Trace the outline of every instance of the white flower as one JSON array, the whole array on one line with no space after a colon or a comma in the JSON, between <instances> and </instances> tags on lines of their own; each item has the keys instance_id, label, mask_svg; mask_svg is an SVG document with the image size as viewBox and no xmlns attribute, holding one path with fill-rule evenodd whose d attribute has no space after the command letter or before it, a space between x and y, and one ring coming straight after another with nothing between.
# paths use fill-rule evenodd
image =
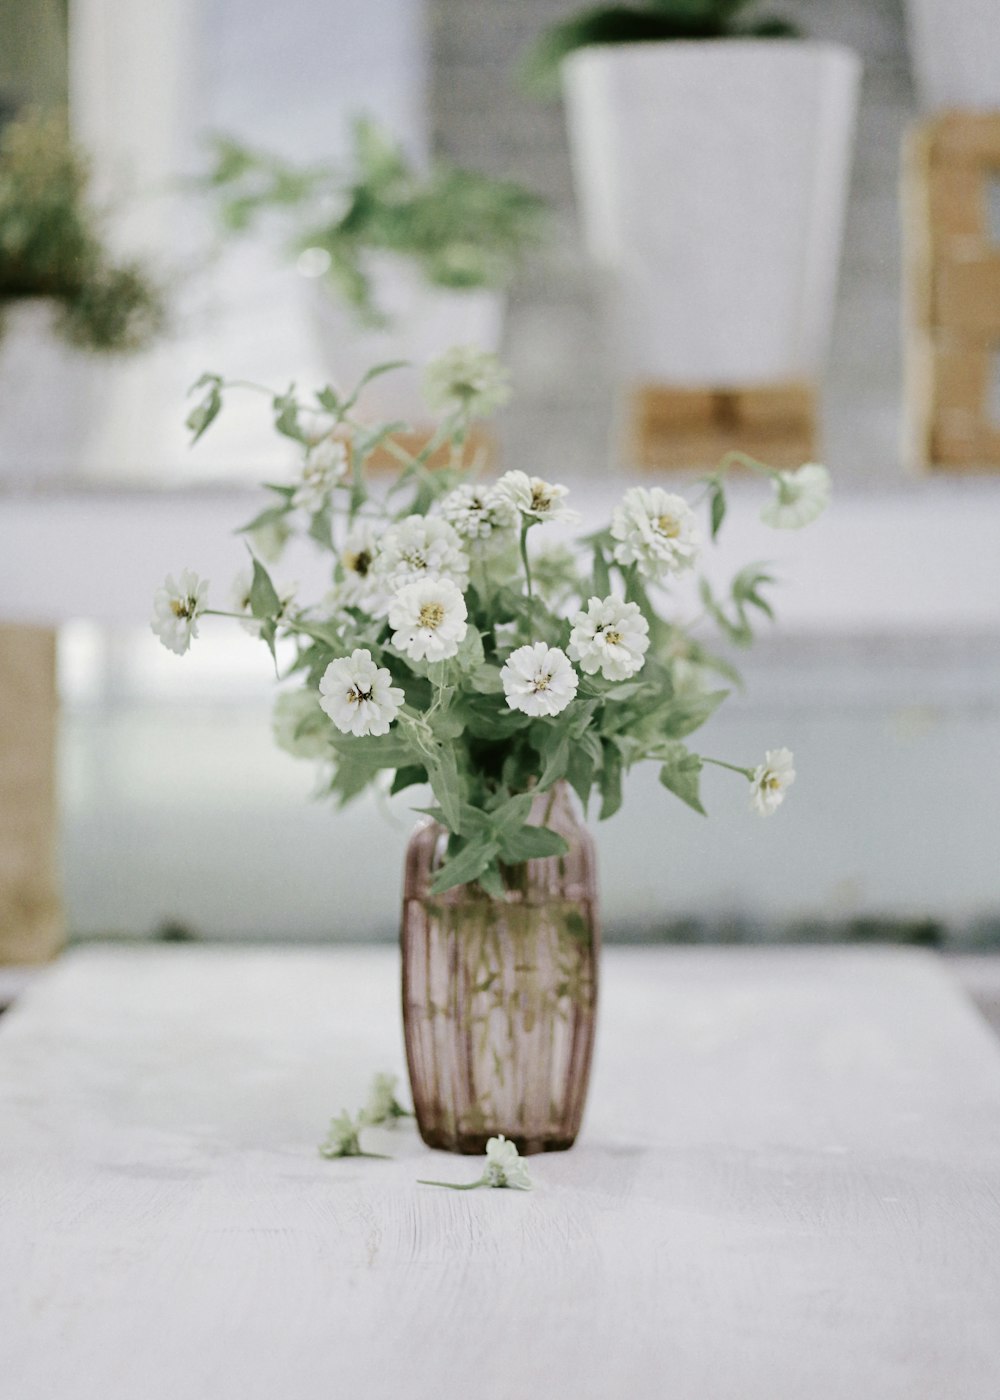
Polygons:
<instances>
[{"instance_id":1,"label":"white flower","mask_svg":"<svg viewBox=\"0 0 1000 1400\"><path fill-rule=\"evenodd\" d=\"M358 1126L346 1111L331 1120L327 1136L318 1149L323 1157L332 1159L345 1157L370 1155L362 1152L359 1139Z\"/></svg>"},{"instance_id":2,"label":"white flower","mask_svg":"<svg viewBox=\"0 0 1000 1400\"><path fill-rule=\"evenodd\" d=\"M449 414L461 411L470 416L486 417L508 401L510 394L507 371L495 355L470 346L455 346L432 360L425 371L424 394L427 404L435 414Z\"/></svg>"},{"instance_id":3,"label":"white flower","mask_svg":"<svg viewBox=\"0 0 1000 1400\"><path fill-rule=\"evenodd\" d=\"M785 792L795 780L795 775L793 754L786 747L766 752L765 761L754 770L751 794L751 806L762 816L770 816L783 801Z\"/></svg>"},{"instance_id":4,"label":"white flower","mask_svg":"<svg viewBox=\"0 0 1000 1400\"><path fill-rule=\"evenodd\" d=\"M497 496L526 517L543 521L559 520L567 524L579 522L579 515L565 506L564 499L568 494L568 487L547 482L538 477L529 477L524 471L507 471L498 481L494 489Z\"/></svg>"},{"instance_id":5,"label":"white flower","mask_svg":"<svg viewBox=\"0 0 1000 1400\"><path fill-rule=\"evenodd\" d=\"M627 490L621 504L613 510L611 532L617 543L614 550L615 561L624 565L635 563L644 576L654 580L689 567L694 563L701 542L693 513L683 498L658 487L650 488L638 487Z\"/></svg>"},{"instance_id":6,"label":"white flower","mask_svg":"<svg viewBox=\"0 0 1000 1400\"><path fill-rule=\"evenodd\" d=\"M467 609L461 590L449 579L428 578L405 586L395 596L389 606L388 621L393 630L392 644L413 660L441 661L456 655L467 631Z\"/></svg>"},{"instance_id":7,"label":"white flower","mask_svg":"<svg viewBox=\"0 0 1000 1400\"><path fill-rule=\"evenodd\" d=\"M377 1073L373 1079L367 1104L360 1116L362 1122L374 1126L412 1115L396 1099L395 1089L397 1076L386 1073Z\"/></svg>"},{"instance_id":8,"label":"white flower","mask_svg":"<svg viewBox=\"0 0 1000 1400\"><path fill-rule=\"evenodd\" d=\"M231 586L230 595L233 611L244 614L239 625L252 636L259 636L262 622L252 616L250 598L253 575L251 569L243 569L236 575ZM296 586L293 584L279 590L280 607L275 620L280 621L286 617L294 598Z\"/></svg>"},{"instance_id":9,"label":"white flower","mask_svg":"<svg viewBox=\"0 0 1000 1400\"><path fill-rule=\"evenodd\" d=\"M379 549L377 532L371 521L358 521L346 538L339 560L344 577L336 589L337 606L342 607L354 606L364 610L376 611L379 605L379 590L374 571L375 562Z\"/></svg>"},{"instance_id":10,"label":"white flower","mask_svg":"<svg viewBox=\"0 0 1000 1400\"><path fill-rule=\"evenodd\" d=\"M483 1180L486 1185L493 1187L505 1187L526 1190L531 1189L532 1184L524 1162L520 1156L516 1145L508 1140L502 1134L488 1140L486 1150L487 1162Z\"/></svg>"},{"instance_id":11,"label":"white flower","mask_svg":"<svg viewBox=\"0 0 1000 1400\"><path fill-rule=\"evenodd\" d=\"M166 648L180 656L188 650L192 639L198 636L197 620L207 606L208 581L199 579L193 571L184 569L176 582L172 575L167 576L163 586L154 593L151 627Z\"/></svg>"},{"instance_id":12,"label":"white flower","mask_svg":"<svg viewBox=\"0 0 1000 1400\"><path fill-rule=\"evenodd\" d=\"M542 642L522 646L513 652L502 669L500 676L508 706L532 716L555 716L570 704L578 688L578 678L565 652L558 648L551 648Z\"/></svg>"},{"instance_id":13,"label":"white flower","mask_svg":"<svg viewBox=\"0 0 1000 1400\"><path fill-rule=\"evenodd\" d=\"M310 515L316 514L327 504L334 486L346 476L348 469L348 459L346 447L343 441L327 436L309 448L302 466L299 482L291 499L292 506L305 510Z\"/></svg>"},{"instance_id":14,"label":"white flower","mask_svg":"<svg viewBox=\"0 0 1000 1400\"><path fill-rule=\"evenodd\" d=\"M497 545L507 545L519 522L519 514L512 504L501 495L495 487L464 484L454 489L441 502L441 513L454 528L462 540L467 543Z\"/></svg>"},{"instance_id":15,"label":"white flower","mask_svg":"<svg viewBox=\"0 0 1000 1400\"><path fill-rule=\"evenodd\" d=\"M803 527L818 517L829 503L831 492L831 479L827 467L814 463L808 463L794 471L778 473L773 480L775 496L762 510L760 517L763 522L775 528L794 529Z\"/></svg>"},{"instance_id":16,"label":"white flower","mask_svg":"<svg viewBox=\"0 0 1000 1400\"><path fill-rule=\"evenodd\" d=\"M391 596L408 584L427 578L451 578L463 591L469 581L469 561L457 532L448 521L435 517L410 515L384 532L374 564L374 577L385 594Z\"/></svg>"},{"instance_id":17,"label":"white flower","mask_svg":"<svg viewBox=\"0 0 1000 1400\"><path fill-rule=\"evenodd\" d=\"M575 616L568 649L569 656L589 675L599 670L605 679L620 682L634 675L642 668L649 643L649 625L637 604L610 597L603 599L591 597L585 610Z\"/></svg>"},{"instance_id":18,"label":"white flower","mask_svg":"<svg viewBox=\"0 0 1000 1400\"><path fill-rule=\"evenodd\" d=\"M321 711L319 697L314 690L304 688L282 692L278 697L272 710L272 731L276 745L294 757L314 760L326 756L329 752L324 731L327 722Z\"/></svg>"},{"instance_id":19,"label":"white flower","mask_svg":"<svg viewBox=\"0 0 1000 1400\"><path fill-rule=\"evenodd\" d=\"M351 733L357 736L372 735L381 736L388 732L404 701L404 691L391 685L391 675L387 669L378 667L367 649L355 649L350 656L336 659L328 665L319 683L321 707L342 733Z\"/></svg>"}]
</instances>

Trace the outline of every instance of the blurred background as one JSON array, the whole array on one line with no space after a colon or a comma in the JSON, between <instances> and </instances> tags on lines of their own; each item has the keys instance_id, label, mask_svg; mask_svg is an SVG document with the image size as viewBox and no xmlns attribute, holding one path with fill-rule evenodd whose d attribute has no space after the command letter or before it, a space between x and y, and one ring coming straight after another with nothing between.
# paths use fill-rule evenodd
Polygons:
<instances>
[{"instance_id":1,"label":"blurred background","mask_svg":"<svg viewBox=\"0 0 1000 1400\"><path fill-rule=\"evenodd\" d=\"M548 84L524 67L544 31L577 13L567 0L190 1L0 0L0 116L6 127L68 109L71 134L86 158L107 259L140 265L166 308L162 321L128 283L140 344L100 349L101 317L85 301L84 352L50 318L51 288L7 286L0 353L0 623L9 658L0 680L0 850L7 841L5 919L13 926L30 857L42 862L44 919L60 899L71 938L394 939L403 848L413 820L406 801L363 801L336 813L311 800L312 774L272 743L273 669L263 646L217 619L183 661L163 650L147 627L151 595L167 571L192 566L224 592L242 557L231 530L259 507L254 484L289 460L258 407L241 403L193 450L184 427L189 387L206 369L283 388L349 379L356 359L397 344L419 359L445 343L493 337L512 372L514 398L496 421L496 463L566 482L595 524L635 480L684 490L727 444L788 466L820 454L833 472L835 503L811 531L779 538L755 525L758 493L738 482L718 579L751 557L775 564L778 622L739 663L747 685L710 723L711 752L743 764L782 744L796 751L798 784L774 821L756 822L724 773L706 777L707 822L659 789L655 773L632 774L621 813L596 831L607 937L740 941L892 938L972 951L1000 946L1000 382L997 370L1000 140L987 114L1000 106L1000 79L981 58L1000 51L997 6L896 0L807 0L703 7L722 37L579 48ZM482 197L514 229L497 274L451 260L443 287L460 306L428 296L427 264L395 281L376 244L371 268L396 326L367 327L329 277L341 245L324 234L344 213L344 179L295 184L302 171L361 169L355 118L374 118L418 172L435 156L505 183ZM544 200L548 213L521 241L510 182ZM801 35L727 40L731 28L775 15ZM248 171L261 206L233 210ZM954 308L935 258L956 259ZM44 140L20 159L30 173L51 157ZM228 169L211 134L233 138ZM255 166L243 148L276 158Z\"/></svg>"}]
</instances>

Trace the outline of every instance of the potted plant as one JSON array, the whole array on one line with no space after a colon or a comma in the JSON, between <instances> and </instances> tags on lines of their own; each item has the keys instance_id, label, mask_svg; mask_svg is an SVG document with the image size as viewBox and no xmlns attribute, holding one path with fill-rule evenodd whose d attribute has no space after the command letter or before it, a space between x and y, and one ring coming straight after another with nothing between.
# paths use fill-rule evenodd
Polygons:
<instances>
[{"instance_id":1,"label":"potted plant","mask_svg":"<svg viewBox=\"0 0 1000 1400\"><path fill-rule=\"evenodd\" d=\"M245 232L266 215L283 220L289 229L287 241L300 270L320 293L311 300L328 374L342 390L359 379L370 364L403 359L415 367L387 381L370 381L358 407L365 415L417 419L420 411L419 367L454 343L471 343L499 350L504 314L504 292L525 253L540 237L544 204L520 186L437 160L426 170L417 170L400 145L368 118L354 123L350 157L344 168L296 166L273 156L256 152L229 138L215 139L213 165L206 182L215 197L224 227L231 232Z\"/></svg>"},{"instance_id":2,"label":"potted plant","mask_svg":"<svg viewBox=\"0 0 1000 1400\"><path fill-rule=\"evenodd\" d=\"M578 200L587 245L594 258L614 274L619 364L624 378L635 383L710 389L753 387L815 379L820 373L829 335L845 211L859 72L858 57L840 46L803 41L781 19L757 18L750 0L652 0L640 7L603 7L567 20L544 35L528 66L536 85L561 74Z\"/></svg>"},{"instance_id":3,"label":"potted plant","mask_svg":"<svg viewBox=\"0 0 1000 1400\"><path fill-rule=\"evenodd\" d=\"M136 262L116 258L109 250L98 218L88 201L89 169L85 155L73 144L61 116L33 114L9 121L0 132L0 479L22 479L67 472L100 386L100 356L134 352L148 345L164 325L162 296L147 272Z\"/></svg>"},{"instance_id":4,"label":"potted plant","mask_svg":"<svg viewBox=\"0 0 1000 1400\"><path fill-rule=\"evenodd\" d=\"M322 790L341 806L372 786L417 793L422 816L406 857L402 926L405 1039L416 1114L426 1143L476 1153L500 1133L527 1152L569 1147L577 1134L586 1091L596 1008L598 932L594 851L580 814L595 797L603 820L623 801L623 775L638 762L655 763L664 789L701 814L700 775L706 763L722 763L747 785L750 805L764 816L774 811L794 777L791 753L777 748L749 767L707 757L689 741L725 699L734 671L702 632L714 622L732 642L749 643L754 618L770 614L767 572L754 565L739 572L725 598L701 582L701 624L685 624L676 586L696 574L704 536L716 536L726 515L725 461L701 491L704 526L684 498L661 489L630 489L600 529L552 550L544 539L574 525L566 487L510 470L493 484L477 479L466 448L471 421L497 407L507 389L495 357L458 349L430 365L428 401L443 417L433 440L415 457L398 448L400 475L377 493L369 486L365 464L386 433L356 420L357 396L323 388L311 401L266 390L278 431L300 444L301 462L290 479L268 485L268 504L244 529L302 533L331 558L333 591L318 601L291 598L255 556L223 612L256 630L288 684L277 703L276 730L284 747L322 766ZM188 570L168 579L155 595L152 628L171 651L185 653L210 607L207 583ZM744 461L771 479L774 493L761 516L779 529L806 524L823 509L830 491L826 471L814 463L789 474ZM205 375L189 425L198 437L219 413L229 388L218 375ZM450 446L451 468L428 472L426 462L440 445Z\"/></svg>"},{"instance_id":5,"label":"potted plant","mask_svg":"<svg viewBox=\"0 0 1000 1400\"><path fill-rule=\"evenodd\" d=\"M907 0L907 32L920 106L929 112L951 108L1000 110L1000 7L991 0L951 0L944 6L937 0Z\"/></svg>"}]
</instances>

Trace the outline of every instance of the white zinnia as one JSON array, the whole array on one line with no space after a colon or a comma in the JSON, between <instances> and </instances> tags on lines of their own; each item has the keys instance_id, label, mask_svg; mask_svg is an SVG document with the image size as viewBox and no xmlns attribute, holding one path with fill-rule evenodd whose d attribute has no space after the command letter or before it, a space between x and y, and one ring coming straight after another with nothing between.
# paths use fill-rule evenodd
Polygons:
<instances>
[{"instance_id":1,"label":"white zinnia","mask_svg":"<svg viewBox=\"0 0 1000 1400\"><path fill-rule=\"evenodd\" d=\"M424 380L424 397L432 412L443 415L458 412L477 417L487 417L509 400L510 392L507 371L496 356L472 346L455 346L432 360L426 368Z\"/></svg>"},{"instance_id":2,"label":"white zinnia","mask_svg":"<svg viewBox=\"0 0 1000 1400\"><path fill-rule=\"evenodd\" d=\"M766 752L764 763L758 765L753 774L751 796L751 806L762 816L770 816L783 801L785 793L795 780L794 760L792 752L786 748Z\"/></svg>"},{"instance_id":3,"label":"white zinnia","mask_svg":"<svg viewBox=\"0 0 1000 1400\"><path fill-rule=\"evenodd\" d=\"M188 649L192 639L198 636L197 620L207 606L208 580L201 580L193 570L184 569L176 582L172 575L167 576L163 586L154 593L151 628L166 648L178 655L183 655Z\"/></svg>"},{"instance_id":4,"label":"white zinnia","mask_svg":"<svg viewBox=\"0 0 1000 1400\"><path fill-rule=\"evenodd\" d=\"M532 1183L523 1160L520 1156L516 1145L508 1140L502 1135L488 1139L486 1150L486 1166L482 1181L490 1187L509 1188L525 1190L531 1189Z\"/></svg>"},{"instance_id":5,"label":"white zinnia","mask_svg":"<svg viewBox=\"0 0 1000 1400\"><path fill-rule=\"evenodd\" d=\"M262 622L252 616L250 597L253 578L252 569L243 569L235 577L231 586L230 595L233 611L244 614L239 625L252 636L259 636ZM295 584L279 590L280 607L275 619L279 621L286 617L295 594Z\"/></svg>"},{"instance_id":6,"label":"white zinnia","mask_svg":"<svg viewBox=\"0 0 1000 1400\"><path fill-rule=\"evenodd\" d=\"M448 521L435 517L411 515L391 527L382 535L378 554L374 563L374 576L385 593L391 596L408 584L427 578L450 578L463 590L467 584L469 575L469 558L456 531Z\"/></svg>"},{"instance_id":7,"label":"white zinnia","mask_svg":"<svg viewBox=\"0 0 1000 1400\"><path fill-rule=\"evenodd\" d=\"M564 651L540 642L522 646L513 652L501 670L500 677L508 706L532 716L554 716L566 708L573 699L579 684L577 675Z\"/></svg>"},{"instance_id":8,"label":"white zinnia","mask_svg":"<svg viewBox=\"0 0 1000 1400\"><path fill-rule=\"evenodd\" d=\"M614 551L614 560L623 565L636 564L641 574L653 580L681 571L693 565L701 542L693 513L684 499L659 487L650 488L638 487L627 490L621 504L612 513L611 534L617 542Z\"/></svg>"},{"instance_id":9,"label":"white zinnia","mask_svg":"<svg viewBox=\"0 0 1000 1400\"><path fill-rule=\"evenodd\" d=\"M564 499L568 494L568 488L563 485L550 483L538 477L530 477L522 471L514 470L503 474L494 488L498 497L526 517L543 521L559 520L567 524L579 522L579 515L566 507Z\"/></svg>"},{"instance_id":10,"label":"white zinnia","mask_svg":"<svg viewBox=\"0 0 1000 1400\"><path fill-rule=\"evenodd\" d=\"M462 484L444 497L441 503L441 513L454 528L464 542L480 544L507 544L519 523L518 511L492 486Z\"/></svg>"},{"instance_id":11,"label":"white zinnia","mask_svg":"<svg viewBox=\"0 0 1000 1400\"><path fill-rule=\"evenodd\" d=\"M574 617L568 652L586 674L595 674L599 669L604 679L621 682L634 675L642 668L649 645L649 625L637 604L610 597L603 599L591 596L586 609Z\"/></svg>"},{"instance_id":12,"label":"white zinnia","mask_svg":"<svg viewBox=\"0 0 1000 1400\"><path fill-rule=\"evenodd\" d=\"M301 469L299 481L291 500L292 505L314 515L326 506L334 486L346 476L348 469L348 458L345 444L336 438L325 437L308 449Z\"/></svg>"},{"instance_id":13,"label":"white zinnia","mask_svg":"<svg viewBox=\"0 0 1000 1400\"><path fill-rule=\"evenodd\" d=\"M779 473L773 481L775 496L762 510L760 517L764 523L775 528L794 529L803 527L818 517L829 503L831 492L831 477L826 467L815 463L808 463L794 471Z\"/></svg>"},{"instance_id":14,"label":"white zinnia","mask_svg":"<svg viewBox=\"0 0 1000 1400\"><path fill-rule=\"evenodd\" d=\"M392 685L390 671L377 666L368 649L355 649L350 656L336 659L328 665L319 683L321 707L342 733L351 733L357 736L373 735L380 736L388 732L404 701L404 691Z\"/></svg>"},{"instance_id":15,"label":"white zinnia","mask_svg":"<svg viewBox=\"0 0 1000 1400\"><path fill-rule=\"evenodd\" d=\"M388 621L393 630L392 644L413 660L441 661L456 656L467 629L467 608L461 591L450 579L429 578L407 585L396 594L389 606Z\"/></svg>"},{"instance_id":16,"label":"white zinnia","mask_svg":"<svg viewBox=\"0 0 1000 1400\"><path fill-rule=\"evenodd\" d=\"M375 563L379 549L378 536L374 525L369 521L362 520L356 523L346 538L339 560L343 577L336 591L338 607L352 606L371 611L376 611L379 591L375 576Z\"/></svg>"}]
</instances>

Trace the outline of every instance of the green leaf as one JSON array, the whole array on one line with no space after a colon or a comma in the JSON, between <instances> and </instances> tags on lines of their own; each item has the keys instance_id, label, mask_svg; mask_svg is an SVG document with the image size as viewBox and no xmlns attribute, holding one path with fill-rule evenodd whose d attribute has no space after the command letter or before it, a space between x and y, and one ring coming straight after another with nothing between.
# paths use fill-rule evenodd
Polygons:
<instances>
[{"instance_id":1,"label":"green leaf","mask_svg":"<svg viewBox=\"0 0 1000 1400\"><path fill-rule=\"evenodd\" d=\"M439 895L452 888L473 882L486 870L497 854L497 844L484 836L477 836L463 845L456 854L448 856L437 873L431 885L431 895Z\"/></svg>"},{"instance_id":2,"label":"green leaf","mask_svg":"<svg viewBox=\"0 0 1000 1400\"><path fill-rule=\"evenodd\" d=\"M714 482L711 489L711 536L713 540L717 537L726 514L727 504L724 491L720 483Z\"/></svg>"},{"instance_id":3,"label":"green leaf","mask_svg":"<svg viewBox=\"0 0 1000 1400\"><path fill-rule=\"evenodd\" d=\"M493 663L484 663L463 677L464 683L477 693L487 695L503 693L503 685L501 679L501 668Z\"/></svg>"},{"instance_id":4,"label":"green leaf","mask_svg":"<svg viewBox=\"0 0 1000 1400\"><path fill-rule=\"evenodd\" d=\"M363 389L374 379L397 369L409 367L409 361L400 359L381 363L368 370L359 381L347 399L343 401L342 410L347 413L354 407Z\"/></svg>"},{"instance_id":5,"label":"green leaf","mask_svg":"<svg viewBox=\"0 0 1000 1400\"><path fill-rule=\"evenodd\" d=\"M620 809L622 802L622 785L623 765L621 753L617 745L610 741L606 741L603 746L603 762L600 779L600 786L602 798L599 820L607 820Z\"/></svg>"},{"instance_id":6,"label":"green leaf","mask_svg":"<svg viewBox=\"0 0 1000 1400\"><path fill-rule=\"evenodd\" d=\"M593 551L594 566L592 587L595 595L603 599L611 594L609 567L606 557L600 546L595 544Z\"/></svg>"},{"instance_id":7,"label":"green leaf","mask_svg":"<svg viewBox=\"0 0 1000 1400\"><path fill-rule=\"evenodd\" d=\"M511 832L519 830L530 812L533 801L533 792L516 794L491 811L489 818L490 827L496 839L501 840Z\"/></svg>"},{"instance_id":8,"label":"green leaf","mask_svg":"<svg viewBox=\"0 0 1000 1400\"><path fill-rule=\"evenodd\" d=\"M299 422L299 406L294 396L294 383L284 395L275 395L272 404L274 415L274 427L280 434L307 446L309 440Z\"/></svg>"},{"instance_id":9,"label":"green leaf","mask_svg":"<svg viewBox=\"0 0 1000 1400\"><path fill-rule=\"evenodd\" d=\"M237 534L249 533L268 526L276 524L285 519L288 513L288 506L273 506L262 511L249 522L237 530Z\"/></svg>"},{"instance_id":10,"label":"green leaf","mask_svg":"<svg viewBox=\"0 0 1000 1400\"><path fill-rule=\"evenodd\" d=\"M675 698L662 712L662 717L659 725L660 731L666 738L681 739L694 732L703 725L730 693L727 689Z\"/></svg>"},{"instance_id":11,"label":"green leaf","mask_svg":"<svg viewBox=\"0 0 1000 1400\"><path fill-rule=\"evenodd\" d=\"M390 790L392 796L412 786L426 784L428 780L426 769L421 765L406 765L396 770Z\"/></svg>"},{"instance_id":12,"label":"green leaf","mask_svg":"<svg viewBox=\"0 0 1000 1400\"><path fill-rule=\"evenodd\" d=\"M550 787L557 780L565 775L568 764L570 746L569 737L564 734L560 735L558 731L552 731L558 739L548 753L547 759L537 785L539 791L543 791Z\"/></svg>"},{"instance_id":13,"label":"green leaf","mask_svg":"<svg viewBox=\"0 0 1000 1400\"><path fill-rule=\"evenodd\" d=\"M466 628L466 632L457 652L455 659L460 670L464 672L474 671L484 664L484 650L482 638L477 628L470 623Z\"/></svg>"},{"instance_id":14,"label":"green leaf","mask_svg":"<svg viewBox=\"0 0 1000 1400\"><path fill-rule=\"evenodd\" d=\"M700 776L703 765L700 756L690 753L683 745L678 744L674 752L661 768L659 776L660 783L698 813L706 815L700 799Z\"/></svg>"},{"instance_id":15,"label":"green leaf","mask_svg":"<svg viewBox=\"0 0 1000 1400\"><path fill-rule=\"evenodd\" d=\"M253 577L250 590L249 599L251 613L254 618L260 620L273 619L280 610L281 602L267 571L256 557L253 557Z\"/></svg>"},{"instance_id":16,"label":"green leaf","mask_svg":"<svg viewBox=\"0 0 1000 1400\"><path fill-rule=\"evenodd\" d=\"M190 411L184 423L192 434L192 446L199 440L221 411L223 401L221 390L223 381L220 376L204 373L189 392L208 386L208 391L198 405Z\"/></svg>"},{"instance_id":17,"label":"green leaf","mask_svg":"<svg viewBox=\"0 0 1000 1400\"><path fill-rule=\"evenodd\" d=\"M544 827L525 825L506 834L500 842L500 856L507 863L514 864L533 859L544 858L566 854L569 848L567 842L559 834Z\"/></svg>"}]
</instances>

